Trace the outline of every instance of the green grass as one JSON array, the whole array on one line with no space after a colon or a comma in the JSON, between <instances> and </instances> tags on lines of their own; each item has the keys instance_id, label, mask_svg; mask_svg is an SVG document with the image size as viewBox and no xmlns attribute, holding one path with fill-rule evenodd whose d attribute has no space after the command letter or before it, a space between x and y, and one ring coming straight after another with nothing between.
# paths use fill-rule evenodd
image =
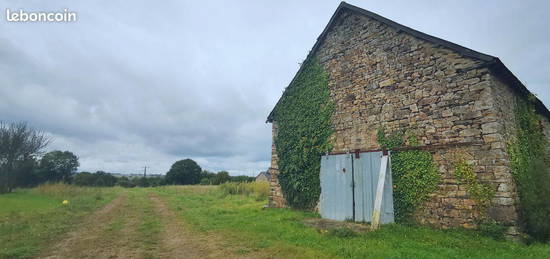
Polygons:
<instances>
[{"instance_id":1,"label":"green grass","mask_svg":"<svg viewBox=\"0 0 550 259\"><path fill-rule=\"evenodd\" d=\"M52 209L61 204L60 200L53 197L46 196L33 192L29 190L17 190L16 192L2 195L0 195L0 216L6 215L12 213L28 212L37 211L45 211L49 209Z\"/></svg>"},{"instance_id":2,"label":"green grass","mask_svg":"<svg viewBox=\"0 0 550 259\"><path fill-rule=\"evenodd\" d=\"M259 201L254 197L241 195L225 195L219 190L214 189L178 188L157 188L158 193L168 199L173 209L198 233L215 233L223 236L227 246L235 248L235 253L244 254L257 252L267 256L301 258L332 258L336 257L347 258L436 258L550 258L550 245L539 244L528 246L484 237L476 232L463 230L437 230L427 227L396 225L387 225L378 231L355 236L341 237L327 233L321 233L315 229L303 225L301 220L319 216L314 213L284 209L261 209L267 202L263 200Z\"/></svg>"},{"instance_id":3,"label":"green grass","mask_svg":"<svg viewBox=\"0 0 550 259\"><path fill-rule=\"evenodd\" d=\"M305 218L319 217L316 213L283 209L263 209L266 201L262 196L245 192L241 195L228 195L227 191L220 188L200 186L184 187L166 187L124 190L128 199L119 215L106 223L104 237L115 241L130 237L132 241L120 243L143 251L144 258L158 255L163 224L148 196L151 191L163 197L171 208L183 221L186 228L194 234L214 237L233 253L250 257L303 258L550 258L550 244L523 245L484 237L477 232L465 230L437 230L427 227L396 225L387 225L378 231L359 235L345 230L338 230L321 232L302 223ZM65 233L77 228L84 217L109 202L122 189L114 188L87 188L59 185L50 185L30 190L18 190L14 193L0 196L0 258L25 258L35 256L42 249L65 237ZM67 207L60 204L65 198L71 202Z\"/></svg>"},{"instance_id":4,"label":"green grass","mask_svg":"<svg viewBox=\"0 0 550 259\"><path fill-rule=\"evenodd\" d=\"M147 238L141 238L140 241L141 245L144 250L144 258L155 258L154 254L155 254L157 248L158 248L162 226L159 218L156 214L154 210L153 206L147 197L142 197L146 200L140 204L139 212L142 217L140 220L140 225L138 226L138 230L141 236ZM145 196L145 192L142 192L141 195Z\"/></svg>"},{"instance_id":5,"label":"green grass","mask_svg":"<svg viewBox=\"0 0 550 259\"><path fill-rule=\"evenodd\" d=\"M33 256L44 247L74 227L85 215L110 201L114 196L115 189L86 188L76 187L59 184L42 186L38 188L18 190L6 195L0 195L0 258L25 258ZM61 202L66 199L70 201L69 205L62 205Z\"/></svg>"}]
</instances>

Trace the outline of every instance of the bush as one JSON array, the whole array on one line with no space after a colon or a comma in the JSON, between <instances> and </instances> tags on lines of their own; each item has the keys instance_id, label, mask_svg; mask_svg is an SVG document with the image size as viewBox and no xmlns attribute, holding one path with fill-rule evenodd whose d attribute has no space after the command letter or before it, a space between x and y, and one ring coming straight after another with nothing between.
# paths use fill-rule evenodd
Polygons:
<instances>
[{"instance_id":1,"label":"bush","mask_svg":"<svg viewBox=\"0 0 550 259\"><path fill-rule=\"evenodd\" d=\"M224 195L242 195L249 196L254 195L259 200L267 199L269 194L269 184L266 182L261 182L239 183L229 183L225 183L218 186Z\"/></svg>"}]
</instances>

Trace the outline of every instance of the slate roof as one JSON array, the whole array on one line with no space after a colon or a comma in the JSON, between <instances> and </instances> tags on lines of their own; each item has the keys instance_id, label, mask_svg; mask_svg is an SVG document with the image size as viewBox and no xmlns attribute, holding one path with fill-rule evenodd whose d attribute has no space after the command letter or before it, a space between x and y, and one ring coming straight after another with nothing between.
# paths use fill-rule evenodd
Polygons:
<instances>
[{"instance_id":1,"label":"slate roof","mask_svg":"<svg viewBox=\"0 0 550 259\"><path fill-rule=\"evenodd\" d=\"M415 37L455 51L463 56L475 59L483 62L483 66L489 68L493 73L512 86L520 95L529 95L530 91L526 87L501 61L499 58L473 50L451 42L424 33L398 23L374 13L347 3L341 2L321 34L317 39L315 44L307 56L306 60L310 58L316 51L322 43L337 18L342 12L347 11L368 17L373 19L397 30L406 33ZM544 104L537 98L534 102L538 112L550 119L550 112ZM273 122L274 113L281 99L280 99L268 116L266 122ZM295 79L297 74L299 74L302 68L301 66L289 86Z\"/></svg>"},{"instance_id":2,"label":"slate roof","mask_svg":"<svg viewBox=\"0 0 550 259\"><path fill-rule=\"evenodd\" d=\"M271 178L271 174L267 171L263 171L259 173L256 177L257 178L261 176L261 175L265 175L269 181Z\"/></svg>"}]
</instances>

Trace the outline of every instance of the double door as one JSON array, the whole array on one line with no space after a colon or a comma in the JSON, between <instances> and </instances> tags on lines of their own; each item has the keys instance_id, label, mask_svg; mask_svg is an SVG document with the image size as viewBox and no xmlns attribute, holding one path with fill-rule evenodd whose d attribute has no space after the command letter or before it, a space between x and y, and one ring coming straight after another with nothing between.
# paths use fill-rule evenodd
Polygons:
<instances>
[{"instance_id":1,"label":"double door","mask_svg":"<svg viewBox=\"0 0 550 259\"><path fill-rule=\"evenodd\" d=\"M367 153L331 155L321 157L321 165L320 178L321 184L320 213L323 218L338 220L349 220L359 222L371 222L373 213L383 152L368 152ZM380 224L394 223L393 195L392 190L391 166L388 166L385 174L380 215Z\"/></svg>"}]
</instances>

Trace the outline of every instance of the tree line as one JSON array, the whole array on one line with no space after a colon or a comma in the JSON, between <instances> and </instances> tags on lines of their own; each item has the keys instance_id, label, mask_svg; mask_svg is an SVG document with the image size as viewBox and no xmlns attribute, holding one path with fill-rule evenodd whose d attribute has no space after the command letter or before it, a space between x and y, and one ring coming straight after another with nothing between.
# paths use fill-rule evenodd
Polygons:
<instances>
[{"instance_id":1,"label":"tree line","mask_svg":"<svg viewBox=\"0 0 550 259\"><path fill-rule=\"evenodd\" d=\"M216 185L228 182L246 182L253 181L255 177L243 176L230 176L226 170L215 173L204 170L192 159L185 159L175 162L165 176L157 177L118 177L103 171L98 171L94 173L86 172L76 173L80 164L76 155L69 151L52 151L44 154L43 149L52 141L43 131L33 129L23 122L7 124L0 121L0 194L11 192L14 188L31 187L47 182L61 182L70 183L81 186L101 186L144 187L164 185L182 185L193 184Z\"/></svg>"},{"instance_id":2,"label":"tree line","mask_svg":"<svg viewBox=\"0 0 550 259\"><path fill-rule=\"evenodd\" d=\"M109 173L102 171L98 171L94 173L86 172L79 172L74 175L72 183L76 185L83 186L109 187L118 186L130 188L135 187L152 187L166 185L187 185L191 184L212 185L217 185L229 182L247 182L254 181L256 177L243 176L230 176L227 171L221 171L217 173L214 173L204 170L195 171L191 170L178 168L177 170L172 170L164 176L140 177L131 177L125 176L117 177ZM196 162L190 159L186 159L176 162L175 164L187 161L187 163L196 164Z\"/></svg>"}]
</instances>

